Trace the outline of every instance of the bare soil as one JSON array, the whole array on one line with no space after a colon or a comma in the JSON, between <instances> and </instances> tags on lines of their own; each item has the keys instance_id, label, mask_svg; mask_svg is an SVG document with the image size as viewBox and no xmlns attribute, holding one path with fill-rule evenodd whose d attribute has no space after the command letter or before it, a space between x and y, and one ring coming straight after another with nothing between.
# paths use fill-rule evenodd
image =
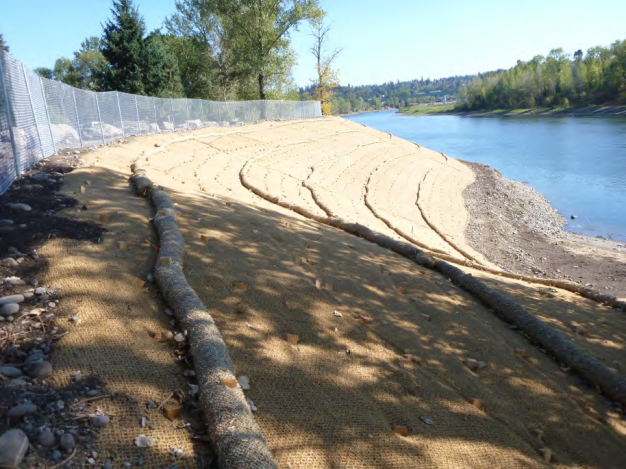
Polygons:
<instances>
[{"instance_id":1,"label":"bare soil","mask_svg":"<svg viewBox=\"0 0 626 469\"><path fill-rule=\"evenodd\" d=\"M626 297L626 244L603 239L592 238L568 232L562 229L565 221L543 196L525 184L504 178L500 173L492 168L478 163L465 162L476 174L476 181L465 190L466 207L470 215L466 233L469 244L499 266L516 273L549 278L567 279L621 298Z\"/></svg>"}]
</instances>

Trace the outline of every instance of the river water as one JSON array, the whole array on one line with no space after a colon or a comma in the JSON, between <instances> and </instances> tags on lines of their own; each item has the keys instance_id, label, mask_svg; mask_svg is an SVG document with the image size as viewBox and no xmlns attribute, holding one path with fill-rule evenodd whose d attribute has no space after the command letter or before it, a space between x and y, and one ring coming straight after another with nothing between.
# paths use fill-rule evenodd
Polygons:
<instances>
[{"instance_id":1,"label":"river water","mask_svg":"<svg viewBox=\"0 0 626 469\"><path fill-rule=\"evenodd\" d=\"M456 158L486 164L500 171L505 177L526 183L543 194L568 221L567 230L591 236L600 236L626 242L626 117L519 116L515 117L407 116L390 111L354 115L348 119L395 135ZM577 220L570 220L571 215L578 215Z\"/></svg>"}]
</instances>

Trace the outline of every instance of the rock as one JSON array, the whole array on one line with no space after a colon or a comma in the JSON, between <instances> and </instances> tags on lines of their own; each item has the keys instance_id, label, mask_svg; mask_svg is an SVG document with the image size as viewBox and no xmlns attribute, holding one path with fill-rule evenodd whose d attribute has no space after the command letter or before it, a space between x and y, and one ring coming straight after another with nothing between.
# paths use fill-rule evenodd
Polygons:
<instances>
[{"instance_id":1,"label":"rock","mask_svg":"<svg viewBox=\"0 0 626 469\"><path fill-rule=\"evenodd\" d=\"M21 252L16 248L12 246L10 247L9 247L7 252L10 254L15 255L21 255Z\"/></svg>"},{"instance_id":2,"label":"rock","mask_svg":"<svg viewBox=\"0 0 626 469\"><path fill-rule=\"evenodd\" d=\"M248 377L244 375L240 375L237 379L241 388L244 390L249 390L250 388L249 379Z\"/></svg>"},{"instance_id":3,"label":"rock","mask_svg":"<svg viewBox=\"0 0 626 469\"><path fill-rule=\"evenodd\" d=\"M14 277L8 277L4 279L4 282L14 286L17 285L24 285L26 284L23 280L18 277L12 276Z\"/></svg>"},{"instance_id":4,"label":"rock","mask_svg":"<svg viewBox=\"0 0 626 469\"><path fill-rule=\"evenodd\" d=\"M56 461L62 458L62 454L60 451L56 450L53 450L51 454L51 459L54 461Z\"/></svg>"},{"instance_id":5,"label":"rock","mask_svg":"<svg viewBox=\"0 0 626 469\"><path fill-rule=\"evenodd\" d=\"M32 207L30 205L22 203L10 203L8 204L9 208L16 210L29 211L33 210L32 209Z\"/></svg>"},{"instance_id":6,"label":"rock","mask_svg":"<svg viewBox=\"0 0 626 469\"><path fill-rule=\"evenodd\" d=\"M8 384L10 388L11 387L20 387L25 386L29 383L28 382L21 378L17 378L10 380Z\"/></svg>"},{"instance_id":7,"label":"rock","mask_svg":"<svg viewBox=\"0 0 626 469\"><path fill-rule=\"evenodd\" d=\"M7 417L18 419L26 415L37 412L37 405L30 403L25 403L16 406L10 409L7 413Z\"/></svg>"},{"instance_id":8,"label":"rock","mask_svg":"<svg viewBox=\"0 0 626 469\"><path fill-rule=\"evenodd\" d=\"M578 218L578 216L576 215L571 215L571 219L574 220Z\"/></svg>"},{"instance_id":9,"label":"rock","mask_svg":"<svg viewBox=\"0 0 626 469\"><path fill-rule=\"evenodd\" d=\"M17 267L18 265L17 261L14 260L16 259L10 258L6 258L1 261L2 265L6 267Z\"/></svg>"},{"instance_id":10,"label":"rock","mask_svg":"<svg viewBox=\"0 0 626 469\"><path fill-rule=\"evenodd\" d=\"M7 226L12 226L14 223L14 221L9 219L0 219L0 227Z\"/></svg>"},{"instance_id":11,"label":"rock","mask_svg":"<svg viewBox=\"0 0 626 469\"><path fill-rule=\"evenodd\" d=\"M48 180L48 174L44 172L41 172L37 174L31 176L31 180L32 179L39 182L43 182Z\"/></svg>"},{"instance_id":12,"label":"rock","mask_svg":"<svg viewBox=\"0 0 626 469\"><path fill-rule=\"evenodd\" d=\"M74 449L76 445L76 443L73 435L69 433L65 433L60 437L59 442L59 446L63 449L67 451L70 451Z\"/></svg>"},{"instance_id":13,"label":"rock","mask_svg":"<svg viewBox=\"0 0 626 469\"><path fill-rule=\"evenodd\" d=\"M96 389L92 390L91 390L86 393L86 396L90 397L94 397L99 395L100 393L100 391Z\"/></svg>"},{"instance_id":14,"label":"rock","mask_svg":"<svg viewBox=\"0 0 626 469\"><path fill-rule=\"evenodd\" d=\"M138 435L134 440L135 445L141 448L146 448L153 447L155 443L155 439L152 437L147 436L143 435Z\"/></svg>"},{"instance_id":15,"label":"rock","mask_svg":"<svg viewBox=\"0 0 626 469\"><path fill-rule=\"evenodd\" d=\"M20 294L16 294L18 295L13 295L7 296L0 298L0 305L5 305L11 303L20 303L24 301L24 296Z\"/></svg>"},{"instance_id":16,"label":"rock","mask_svg":"<svg viewBox=\"0 0 626 469\"><path fill-rule=\"evenodd\" d=\"M4 433L0 439L0 466L5 467L16 467L21 464L29 447L29 441L27 436L21 429L13 429Z\"/></svg>"},{"instance_id":17,"label":"rock","mask_svg":"<svg viewBox=\"0 0 626 469\"><path fill-rule=\"evenodd\" d=\"M0 316L10 316L15 314L19 312L20 306L16 303L8 303L1 306L0 307Z\"/></svg>"},{"instance_id":18,"label":"rock","mask_svg":"<svg viewBox=\"0 0 626 469\"><path fill-rule=\"evenodd\" d=\"M47 429L41 432L38 438L38 443L45 447L53 447L55 444L56 440L55 436L53 432Z\"/></svg>"},{"instance_id":19,"label":"rock","mask_svg":"<svg viewBox=\"0 0 626 469\"><path fill-rule=\"evenodd\" d=\"M39 287L35 289L35 294L40 296L45 294L46 292L46 288L44 287Z\"/></svg>"},{"instance_id":20,"label":"rock","mask_svg":"<svg viewBox=\"0 0 626 469\"><path fill-rule=\"evenodd\" d=\"M101 415L94 418L91 423L94 427L98 428L102 428L106 426L109 422L110 421L110 417L105 415Z\"/></svg>"},{"instance_id":21,"label":"rock","mask_svg":"<svg viewBox=\"0 0 626 469\"><path fill-rule=\"evenodd\" d=\"M394 425L396 424L392 425L392 428L394 432L401 436L408 436L409 434L409 432L408 427L401 425Z\"/></svg>"},{"instance_id":22,"label":"rock","mask_svg":"<svg viewBox=\"0 0 626 469\"><path fill-rule=\"evenodd\" d=\"M53 369L51 364L47 361L38 362L34 363L32 367L30 367L27 373L31 378L40 379L44 379L52 375Z\"/></svg>"},{"instance_id":23,"label":"rock","mask_svg":"<svg viewBox=\"0 0 626 469\"><path fill-rule=\"evenodd\" d=\"M0 374L1 374L7 378L11 379L13 378L17 378L22 376L22 373L20 369L10 366L4 366L0 367Z\"/></svg>"}]
</instances>

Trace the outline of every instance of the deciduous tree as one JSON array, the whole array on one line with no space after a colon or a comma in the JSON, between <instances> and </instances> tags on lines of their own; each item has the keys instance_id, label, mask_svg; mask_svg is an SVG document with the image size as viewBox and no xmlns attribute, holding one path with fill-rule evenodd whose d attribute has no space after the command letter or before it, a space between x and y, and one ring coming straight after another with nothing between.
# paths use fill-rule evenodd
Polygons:
<instances>
[{"instance_id":1,"label":"deciduous tree","mask_svg":"<svg viewBox=\"0 0 626 469\"><path fill-rule=\"evenodd\" d=\"M316 78L314 81L315 88L314 95L315 99L320 101L323 114L329 116L332 112L332 99L334 95L334 88L339 85L338 71L333 68L333 62L342 50L336 49L329 51L327 49L328 36L331 30L330 26L324 23L325 15L320 15L311 21L314 43L310 50L316 61Z\"/></svg>"}]
</instances>

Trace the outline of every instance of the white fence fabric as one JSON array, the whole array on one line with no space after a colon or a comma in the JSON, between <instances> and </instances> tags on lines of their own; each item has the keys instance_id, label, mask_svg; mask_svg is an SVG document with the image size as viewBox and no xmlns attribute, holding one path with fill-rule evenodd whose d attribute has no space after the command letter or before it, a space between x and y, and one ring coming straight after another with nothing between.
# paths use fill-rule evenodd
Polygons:
<instances>
[{"instance_id":1,"label":"white fence fabric","mask_svg":"<svg viewBox=\"0 0 626 469\"><path fill-rule=\"evenodd\" d=\"M253 101L219 102L195 99L176 99L147 97L118 92L93 92L75 88L60 82L40 77L9 53L0 49L0 195L4 192L17 177L40 160L67 148L88 147L104 144L120 137L211 126L232 126L264 120L276 120L321 117L320 101Z\"/></svg>"}]
</instances>

